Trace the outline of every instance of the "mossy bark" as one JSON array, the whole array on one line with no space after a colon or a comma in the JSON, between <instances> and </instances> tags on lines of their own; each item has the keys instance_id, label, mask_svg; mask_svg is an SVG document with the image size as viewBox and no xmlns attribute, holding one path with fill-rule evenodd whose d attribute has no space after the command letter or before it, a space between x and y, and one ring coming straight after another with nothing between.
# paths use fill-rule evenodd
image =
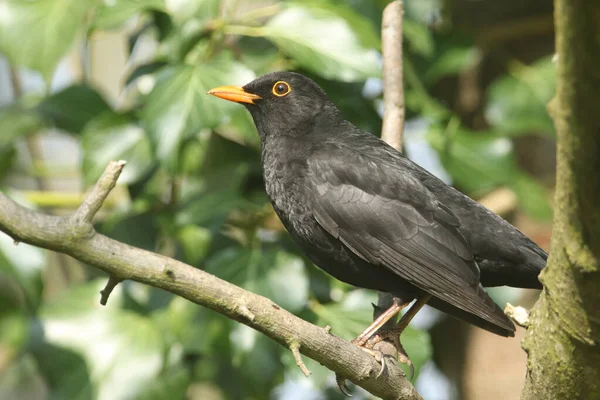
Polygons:
<instances>
[{"instance_id":1,"label":"mossy bark","mask_svg":"<svg viewBox=\"0 0 600 400\"><path fill-rule=\"evenodd\" d=\"M555 199L555 217L549 262L541 277L544 287L542 295L532 311L524 347L528 354L528 369L526 382L521 399L600 399L600 1L580 0L555 0L556 47L558 56L557 94L548 107L556 126L558 146L557 157L557 185Z\"/></svg>"}]
</instances>

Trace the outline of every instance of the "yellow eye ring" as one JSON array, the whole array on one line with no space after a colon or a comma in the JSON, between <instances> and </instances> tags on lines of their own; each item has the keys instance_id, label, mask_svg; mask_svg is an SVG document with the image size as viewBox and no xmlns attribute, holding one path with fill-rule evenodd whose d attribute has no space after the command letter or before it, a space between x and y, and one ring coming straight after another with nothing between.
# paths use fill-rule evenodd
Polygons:
<instances>
[{"instance_id":1,"label":"yellow eye ring","mask_svg":"<svg viewBox=\"0 0 600 400\"><path fill-rule=\"evenodd\" d=\"M276 96L278 97L282 97L290 93L291 92L291 88L289 84L287 82L283 81L277 81L274 85L272 89L272 93Z\"/></svg>"}]
</instances>

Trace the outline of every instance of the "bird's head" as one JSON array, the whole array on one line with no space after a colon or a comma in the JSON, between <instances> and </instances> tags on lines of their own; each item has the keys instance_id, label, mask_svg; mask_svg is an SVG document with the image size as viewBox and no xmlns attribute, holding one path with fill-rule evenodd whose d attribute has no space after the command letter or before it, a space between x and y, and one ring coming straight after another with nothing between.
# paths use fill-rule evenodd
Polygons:
<instances>
[{"instance_id":1,"label":"bird's head","mask_svg":"<svg viewBox=\"0 0 600 400\"><path fill-rule=\"evenodd\" d=\"M244 104L251 114L262 139L273 134L297 135L310 133L319 116L323 116L331 120L339 117L339 111L330 101L323 90L312 80L298 73L286 72L275 72L261 76L242 87L236 86L222 86L210 90L208 94L227 100Z\"/></svg>"}]
</instances>

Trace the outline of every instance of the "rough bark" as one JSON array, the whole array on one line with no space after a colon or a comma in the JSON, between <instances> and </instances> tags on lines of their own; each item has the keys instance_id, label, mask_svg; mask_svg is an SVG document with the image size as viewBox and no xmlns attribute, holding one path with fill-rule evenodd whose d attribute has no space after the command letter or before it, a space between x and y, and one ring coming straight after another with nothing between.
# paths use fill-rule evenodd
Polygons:
<instances>
[{"instance_id":1,"label":"rough bark","mask_svg":"<svg viewBox=\"0 0 600 400\"><path fill-rule=\"evenodd\" d=\"M22 242L63 253L103 270L110 276L107 286L102 292L101 301L105 303L113 287L122 280L129 279L163 289L245 324L261 332L292 351L300 368L307 373L300 357L301 353L313 359L382 399L395 399L417 400L421 398L397 364L387 358L385 372L377 379L380 366L373 356L361 351L358 347L331 334L328 329L313 325L293 315L266 298L249 292L203 271L170 258L121 243L98 233L93 229L92 220L116 182L125 164L121 162L111 162L97 184L74 214L62 217L46 215L24 208L0 192L0 230L11 236L16 243Z\"/></svg>"},{"instance_id":2,"label":"rough bark","mask_svg":"<svg viewBox=\"0 0 600 400\"><path fill-rule=\"evenodd\" d=\"M526 383L522 393L522 399L600 399L600 93L600 2L584 0L555 0L556 47L558 56L557 94L549 106L557 130L557 183L555 199L555 216L549 262L541 277L545 288L530 317L530 324L524 344L528 357L528 370Z\"/></svg>"}]
</instances>

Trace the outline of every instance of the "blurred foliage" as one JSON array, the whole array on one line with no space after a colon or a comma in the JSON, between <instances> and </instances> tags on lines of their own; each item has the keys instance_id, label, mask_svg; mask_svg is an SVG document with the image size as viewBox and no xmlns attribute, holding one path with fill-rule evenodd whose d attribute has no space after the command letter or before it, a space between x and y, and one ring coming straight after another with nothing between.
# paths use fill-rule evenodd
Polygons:
<instances>
[{"instance_id":1,"label":"blurred foliage","mask_svg":"<svg viewBox=\"0 0 600 400\"><path fill-rule=\"evenodd\" d=\"M268 298L313 323L333 326L333 333L350 340L371 321L373 293L346 286L315 269L291 242L272 211L262 187L259 142L250 117L242 107L204 95L210 87L227 84L243 84L264 73L284 69L300 71L320 83L349 120L376 134L381 128L380 16L386 1L271 1L267 2L196 0L5 0L0 3L0 51L14 69L25 68L40 73L48 88L43 95L27 93L0 110L0 177L3 190L8 188L6 177L24 170L15 162L19 146L32 135L51 128L72 136L82 146L81 179L87 188L95 182L110 159L125 159L128 163L119 182L125 188L97 224L98 231L127 243L177 258ZM37 394L54 399L127 399L226 398L263 399L272 396L285 398L284 382L305 382L289 351L244 326L164 292L130 282L119 285L106 307L99 306L99 291L105 279L99 279L98 272L24 244L16 246L4 234L0 237L0 398L31 398ZM477 196L504 185L514 190L524 211L535 218L548 219L551 215L545 188L518 167L510 138L530 133L552 135L553 129L544 107L553 93L554 64L547 57L530 66L515 64L489 87L485 104L489 130L476 132L463 125L453 109L430 94L441 80L458 75L476 64L481 57L472 40L456 39L451 32L433 31L426 24L427 7L408 0L404 27L407 118L426 121L426 138L459 188ZM49 90L57 65L71 51L87 62L87 42L98 32L117 29L129 32L128 71L121 79L124 102L109 102L87 78L56 92ZM402 336L406 348L418 369L432 356L427 332L411 328ZM332 398L342 398L333 388L332 374L310 359L306 362L313 374L308 385ZM66 289L52 290L52 275L67 275ZM27 174L44 178L35 162ZM22 193L11 189L9 194L25 203Z\"/></svg>"}]
</instances>

